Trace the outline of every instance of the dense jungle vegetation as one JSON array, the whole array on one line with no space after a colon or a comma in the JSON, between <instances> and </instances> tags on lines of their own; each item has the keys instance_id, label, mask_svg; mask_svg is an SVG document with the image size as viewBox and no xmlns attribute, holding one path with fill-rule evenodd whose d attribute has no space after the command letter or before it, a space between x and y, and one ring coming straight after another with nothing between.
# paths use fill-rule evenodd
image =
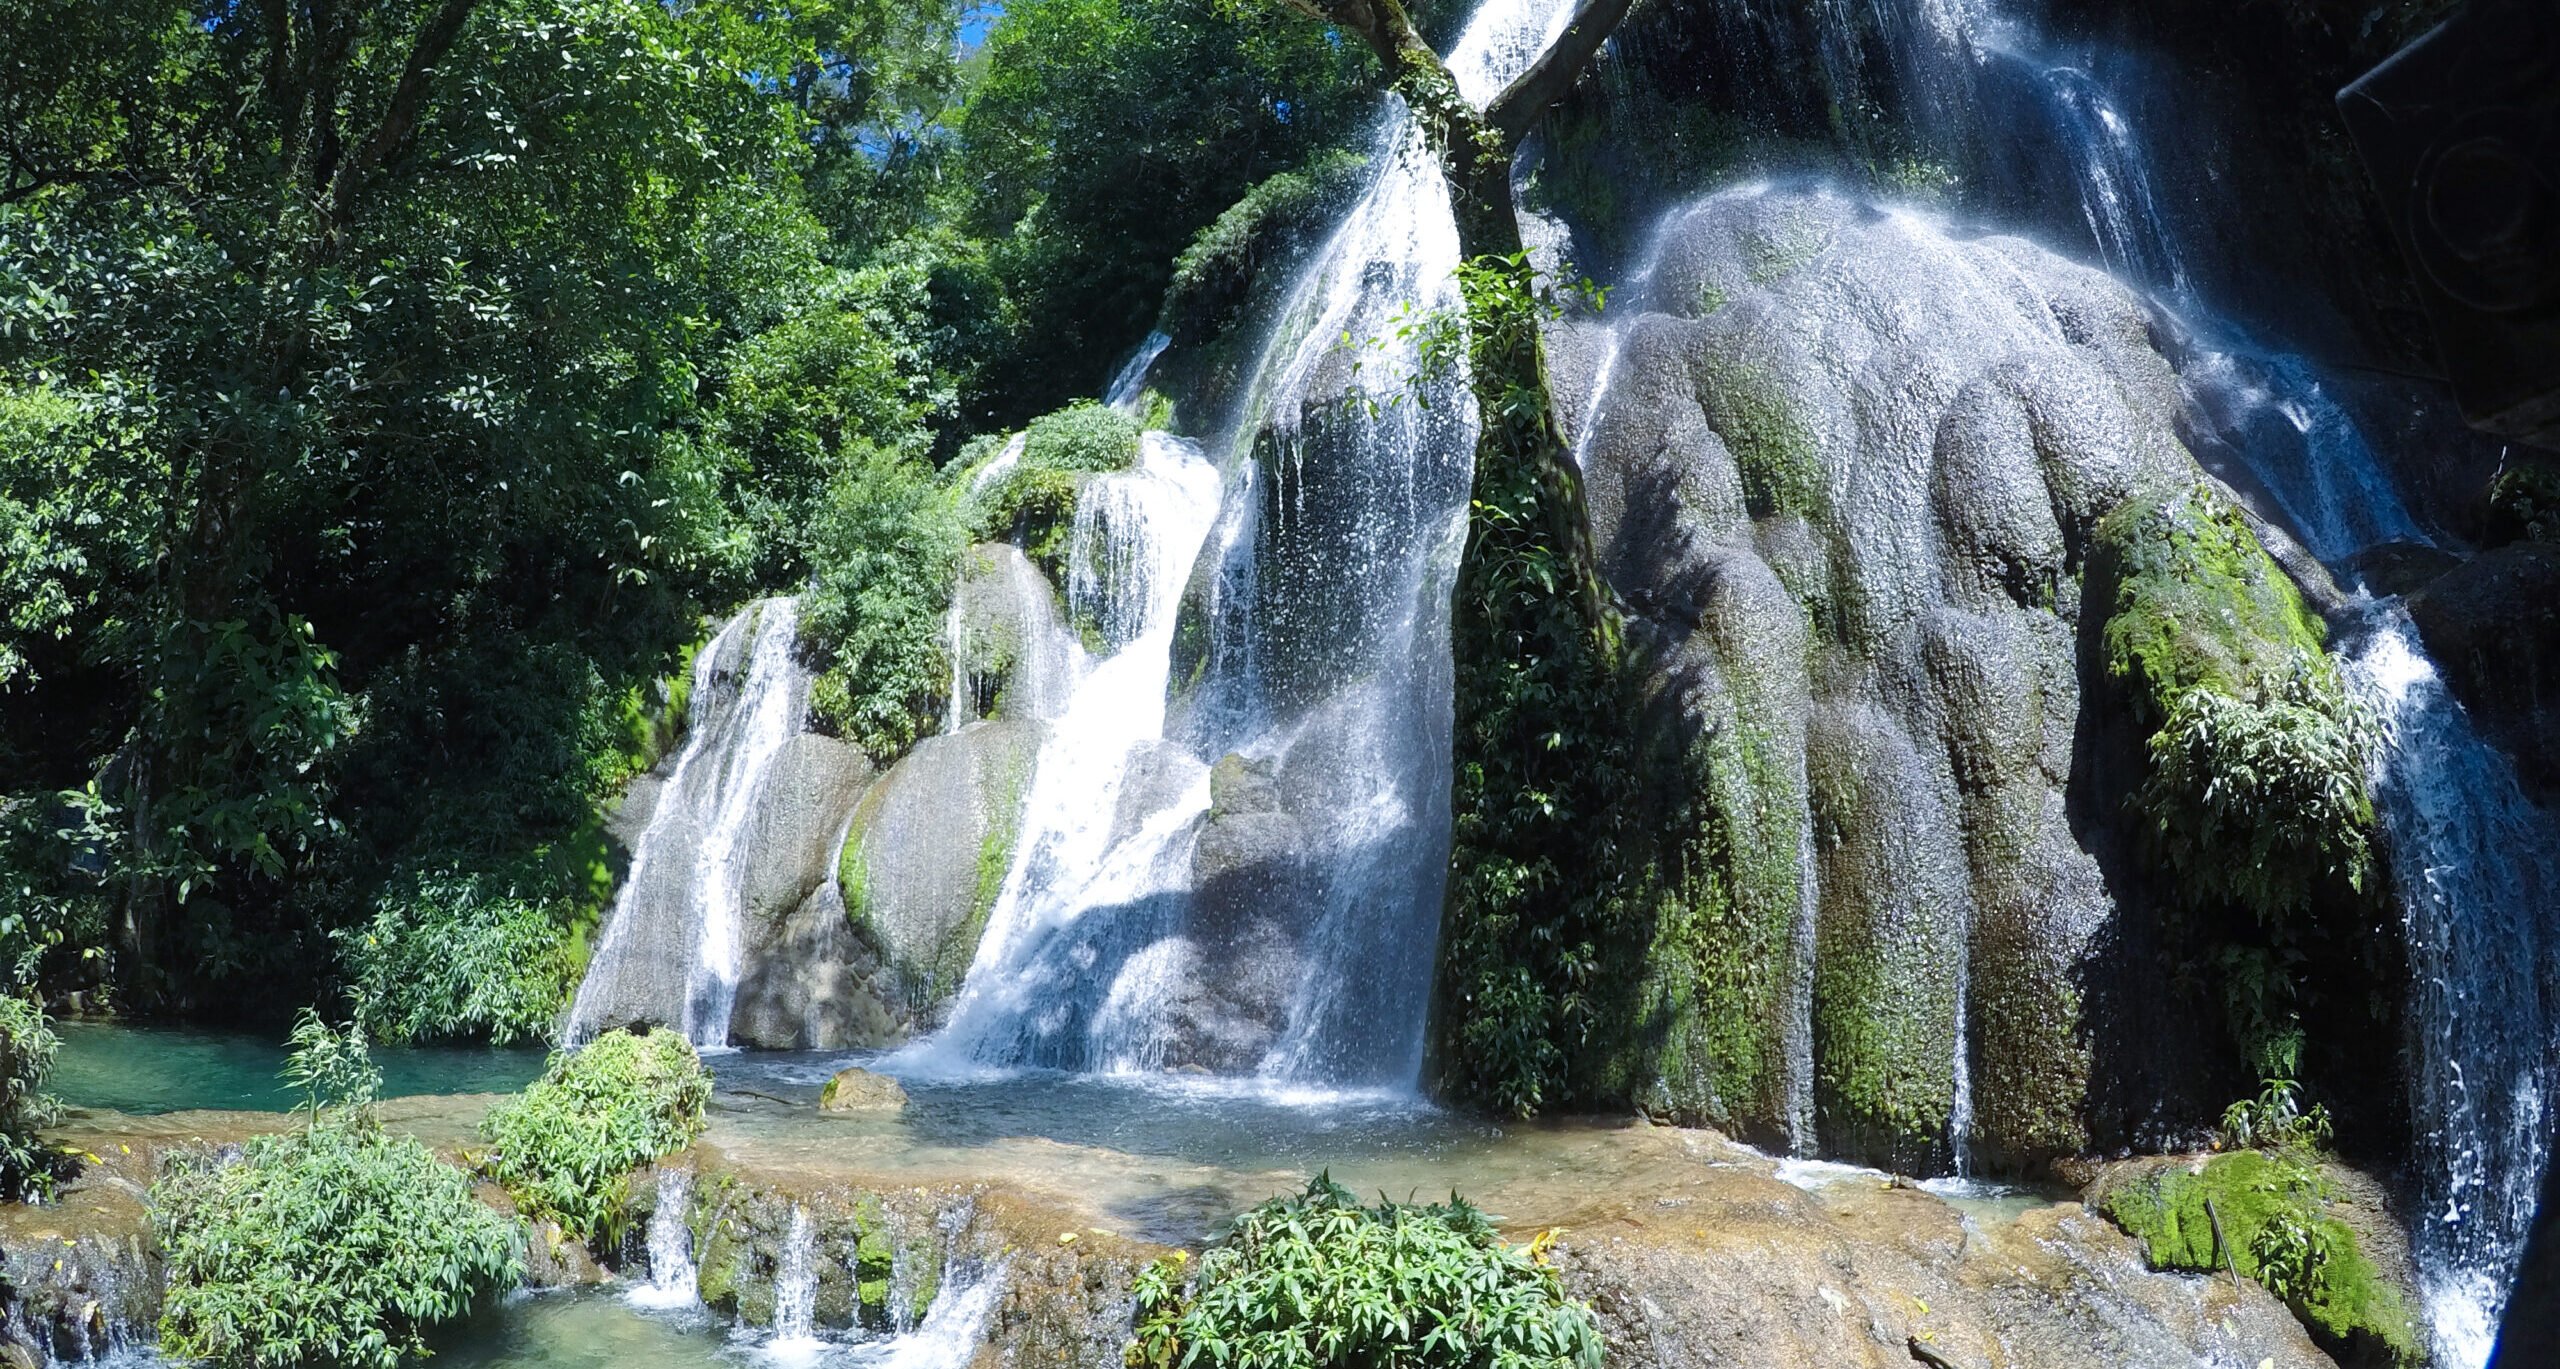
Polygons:
<instances>
[{"instance_id":1,"label":"dense jungle vegetation","mask_svg":"<svg viewBox=\"0 0 2560 1369\"><path fill-rule=\"evenodd\" d=\"M961 532L941 491L963 445L1093 393L1153 322L1178 257L1259 182L1337 161L1376 108L1370 56L1277 8L1202 0L1024 0L994 26L954 0L818 0L785 8L724 0L162 0L131 5L35 0L0 14L0 896L0 950L15 981L135 1011L264 1018L354 985L387 1035L533 1035L547 1023L610 884L596 803L661 752L704 619L762 592L813 590L806 647L832 666L819 712L875 752L904 746L942 676L870 626L937 615Z\"/></svg>"}]
</instances>

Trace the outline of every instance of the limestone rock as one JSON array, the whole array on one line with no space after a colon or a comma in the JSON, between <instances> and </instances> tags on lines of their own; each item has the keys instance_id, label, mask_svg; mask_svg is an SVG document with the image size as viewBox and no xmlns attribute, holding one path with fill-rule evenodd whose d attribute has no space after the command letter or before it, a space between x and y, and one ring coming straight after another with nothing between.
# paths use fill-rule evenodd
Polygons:
<instances>
[{"instance_id":1,"label":"limestone rock","mask_svg":"<svg viewBox=\"0 0 2560 1369\"><path fill-rule=\"evenodd\" d=\"M1039 724L1021 721L985 721L923 740L867 793L855 812L838 869L846 910L900 988L893 1012L908 1023L925 1020L956 991L1009 865L1023 801L1043 732Z\"/></svg>"},{"instance_id":2,"label":"limestone rock","mask_svg":"<svg viewBox=\"0 0 2560 1369\"><path fill-rule=\"evenodd\" d=\"M900 1111L906 1105L907 1095L897 1079L856 1067L838 1071L822 1089L818 1106L824 1111L872 1113Z\"/></svg>"},{"instance_id":3,"label":"limestone rock","mask_svg":"<svg viewBox=\"0 0 2560 1369\"><path fill-rule=\"evenodd\" d=\"M1901 1169L1943 1168L1959 1140L1981 1161L2027 1166L2089 1144L2083 1109L2093 1065L2084 988L2119 909L2074 789L2083 697L2081 575L2096 524L2140 486L2204 479L2175 433L2180 390L2143 301L2109 277L2012 238L1961 238L1920 217L1816 190L1756 188L1713 195L1666 220L1650 272L1613 300L1605 330L1552 352L1607 378L1563 377L1563 392L1596 394L1571 410L1603 572L1635 613L1659 742L1686 760L1699 834L1716 867L1665 899L1640 1000L1636 1094L1650 1111Z\"/></svg>"}]
</instances>

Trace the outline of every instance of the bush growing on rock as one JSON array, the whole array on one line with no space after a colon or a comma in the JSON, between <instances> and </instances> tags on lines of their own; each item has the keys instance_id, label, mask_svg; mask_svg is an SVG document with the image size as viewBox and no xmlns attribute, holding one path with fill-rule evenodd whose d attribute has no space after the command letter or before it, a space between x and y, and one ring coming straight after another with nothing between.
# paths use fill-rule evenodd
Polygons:
<instances>
[{"instance_id":1,"label":"bush growing on rock","mask_svg":"<svg viewBox=\"0 0 2560 1369\"><path fill-rule=\"evenodd\" d=\"M837 734L861 746L884 766L902 754L941 717L950 675L942 631L965 542L952 501L921 460L889 449L866 448L847 452L819 507L807 539L815 578L802 602L801 635L823 669L811 693L813 707Z\"/></svg>"},{"instance_id":2,"label":"bush growing on rock","mask_svg":"<svg viewBox=\"0 0 2560 1369\"><path fill-rule=\"evenodd\" d=\"M1180 1255L1158 1263L1142 1274L1136 1289L1138 1326L1126 1358L1132 1369L1180 1369L1205 1362L1227 1369L1315 1369L1334 1366L1430 1366L1434 1369L1599 1369L1604 1348L1590 1310L1567 1296L1538 1244L1507 1246L1483 1213L1453 1195L1448 1204L1362 1206L1351 1192L1320 1174L1300 1196L1268 1201L1242 1214L1186 1281Z\"/></svg>"},{"instance_id":3,"label":"bush growing on rock","mask_svg":"<svg viewBox=\"0 0 2560 1369\"><path fill-rule=\"evenodd\" d=\"M0 1196L16 1199L47 1194L59 1172L62 1157L42 1144L37 1130L58 1120L59 1103L43 1091L59 1045L38 1005L19 997L0 998Z\"/></svg>"},{"instance_id":4,"label":"bush growing on rock","mask_svg":"<svg viewBox=\"0 0 2560 1369\"><path fill-rule=\"evenodd\" d=\"M691 1045L678 1033L661 1030L644 1034L612 1032L576 1051L554 1054L545 1074L516 1099L492 1110L481 1129L494 1144L484 1166L532 1215L556 1220L568 1234L590 1242L607 1235L620 1209L628 1175L635 1167L688 1146L700 1133L712 1082Z\"/></svg>"},{"instance_id":5,"label":"bush growing on rock","mask_svg":"<svg viewBox=\"0 0 2560 1369\"><path fill-rule=\"evenodd\" d=\"M337 1034L306 1015L288 1076L305 1087L313 1104L309 1124L300 1132L256 1138L235 1149L179 1152L150 1194L151 1218L166 1263L167 1290L159 1332L165 1355L229 1368L284 1369L305 1365L386 1369L426 1352L422 1333L518 1281L523 1271L518 1227L476 1200L469 1176L438 1161L417 1139L385 1134L369 1109L377 1080L358 1030Z\"/></svg>"}]
</instances>

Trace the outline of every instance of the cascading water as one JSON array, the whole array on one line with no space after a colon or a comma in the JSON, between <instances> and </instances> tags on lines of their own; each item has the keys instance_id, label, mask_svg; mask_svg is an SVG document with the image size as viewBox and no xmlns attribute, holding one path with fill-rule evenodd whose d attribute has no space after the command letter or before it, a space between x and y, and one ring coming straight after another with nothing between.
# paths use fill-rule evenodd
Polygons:
<instances>
[{"instance_id":1,"label":"cascading water","mask_svg":"<svg viewBox=\"0 0 2560 1369\"><path fill-rule=\"evenodd\" d=\"M2552 1085L2560 1074L2560 1031L2547 1004L2560 1000L2560 968L2549 951L2560 939L2560 831L2523 796L2508 762L2478 737L2439 676L2399 604L2358 595L2339 648L2348 682L2381 725L2372 775L2395 871L2410 959L2409 1070L2420 1200L2414 1244L2437 1361L2454 1369L2485 1365L2541 1187ZM2315 556L2332 565L2384 543L2426 541L2364 437L2303 358L2254 349L2198 299L2155 189L2142 140L2102 86L2079 67L2041 64L2004 49L1988 56L2022 71L2042 129L2067 160L2099 259L2222 339L2194 350L2179 368L2190 417L2186 438L2200 460L2249 492Z\"/></svg>"},{"instance_id":2,"label":"cascading water","mask_svg":"<svg viewBox=\"0 0 2560 1369\"><path fill-rule=\"evenodd\" d=\"M2438 1362L2460 1369L2486 1364L2535 1208L2549 1132L2546 1109L2560 1071L2560 1038L2550 1005L2560 1001L2560 830L2523 796L2509 762L2478 737L2425 654L2405 612L2391 601L2364 605L2348 655L2348 678L2381 723L2383 744L2373 778L2392 846L2408 944L2413 998L2408 1058L2422 1204L2414 1243Z\"/></svg>"},{"instance_id":3,"label":"cascading water","mask_svg":"<svg viewBox=\"0 0 2560 1369\"><path fill-rule=\"evenodd\" d=\"M1071 610L1110 646L1108 656L1083 668L1037 761L1016 853L945 1031L909 1054L921 1065L1033 1064L1080 1067L1096 1062L1079 1026L1095 995L1087 934L1122 935L1129 917L1087 917L1097 909L1141 909L1166 895L1181 879L1179 840L1189 819L1207 805L1205 772L1168 812L1151 813L1136 837L1115 841L1115 822L1136 760L1162 750L1167 674L1178 599L1217 508L1217 475L1195 446L1161 433L1148 433L1135 469L1096 477L1081 497L1070 557Z\"/></svg>"},{"instance_id":4,"label":"cascading water","mask_svg":"<svg viewBox=\"0 0 2560 1369\"><path fill-rule=\"evenodd\" d=\"M811 679L796 659L797 601L777 597L735 618L696 655L691 732L643 835L569 1016L565 1036L574 1044L629 1021L654 1021L679 1028L698 1048L725 1048L739 979L744 900L754 851L753 830L784 744L801 728Z\"/></svg>"},{"instance_id":5,"label":"cascading water","mask_svg":"<svg viewBox=\"0 0 2560 1369\"><path fill-rule=\"evenodd\" d=\"M654 1204L647 1225L648 1281L633 1288L626 1297L635 1306L655 1310L686 1309L698 1305L698 1271L694 1261L689 1221L691 1210L691 1173L671 1168L658 1172Z\"/></svg>"},{"instance_id":6,"label":"cascading water","mask_svg":"<svg viewBox=\"0 0 2560 1369\"><path fill-rule=\"evenodd\" d=\"M907 1057L920 1065L1155 1070L1182 1063L1291 1083L1412 1086L1418 1076L1432 951L1447 853L1450 689L1445 616L1463 529L1473 430L1462 388L1445 376L1417 403L1414 348L1396 335L1396 319L1452 304L1457 245L1445 186L1412 121L1398 110L1379 133L1376 180L1289 292L1233 430L1222 492L1215 467L1156 434L1140 471L1099 481L1080 500L1069 592L1075 616L1110 654L1081 681L1039 758L1017 853L945 1032ZM1481 103L1532 61L1572 13L1566 0L1496 0L1479 11L1449 57L1463 94ZM1212 814L1212 763L1258 794L1249 824ZM1177 625L1187 630L1180 708L1168 727L1167 692ZM1115 402L1133 403L1151 360L1152 339L1115 384ZM1246 829L1287 838L1253 850Z\"/></svg>"},{"instance_id":7,"label":"cascading water","mask_svg":"<svg viewBox=\"0 0 2560 1369\"><path fill-rule=\"evenodd\" d=\"M774 1336L767 1349L781 1355L806 1354L823 1345L816 1333L816 1229L807 1207L795 1205L782 1247L775 1279L775 1311Z\"/></svg>"}]
</instances>

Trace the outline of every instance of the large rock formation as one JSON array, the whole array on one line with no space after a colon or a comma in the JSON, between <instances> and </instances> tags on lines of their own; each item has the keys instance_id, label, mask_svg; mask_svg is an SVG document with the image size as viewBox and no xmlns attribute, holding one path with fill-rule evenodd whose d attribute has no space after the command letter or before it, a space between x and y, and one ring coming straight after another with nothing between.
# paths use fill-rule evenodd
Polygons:
<instances>
[{"instance_id":1,"label":"large rock formation","mask_svg":"<svg viewBox=\"0 0 2560 1369\"><path fill-rule=\"evenodd\" d=\"M2110 668L2104 627L2133 603L2089 567L2142 520L2103 521L2130 507L2221 529L2238 516L2177 441L2178 379L2155 347L2146 305L2110 278L2012 238L1959 239L1938 222L1829 193L1760 188L1714 195L1667 221L1649 266L1612 304L1606 331L1585 326L1559 339L1604 572L1629 605L1656 705L1653 732L1682 759L1691 792L1665 818L1692 832L1654 901L1649 976L1622 1024L1642 1061L1612 1081L1664 1115L1712 1122L1774 1144L1911 1168L1944 1168L1962 1146L1977 1162L2014 1167L2089 1145L2092 1074L2118 1000L2153 1001L2121 986L2150 974L2124 911L2129 793L2145 776L2141 749L2111 775L2109 732L2162 725L2126 705L2142 683ZM2271 584L2276 610L2231 614L2239 654L2321 672L2319 625L2244 528L2227 577L2198 576L2192 595L2215 613ZM2254 675L2208 672L2181 682L2260 704ZM2113 1139L2151 1119L2114 1117L2099 1128ZM2174 1029L2147 1049L2177 1053Z\"/></svg>"},{"instance_id":2,"label":"large rock formation","mask_svg":"<svg viewBox=\"0 0 2560 1369\"><path fill-rule=\"evenodd\" d=\"M760 902L731 1031L742 1044L788 1050L889 1044L934 1023L968 968L980 930L1009 866L1025 792L1046 724L1063 706L1081 656L1051 584L1021 550L1002 544L982 544L969 551L956 592L955 730L924 738L822 830L773 831L772 864L791 873L776 886L798 892L789 903Z\"/></svg>"}]
</instances>

